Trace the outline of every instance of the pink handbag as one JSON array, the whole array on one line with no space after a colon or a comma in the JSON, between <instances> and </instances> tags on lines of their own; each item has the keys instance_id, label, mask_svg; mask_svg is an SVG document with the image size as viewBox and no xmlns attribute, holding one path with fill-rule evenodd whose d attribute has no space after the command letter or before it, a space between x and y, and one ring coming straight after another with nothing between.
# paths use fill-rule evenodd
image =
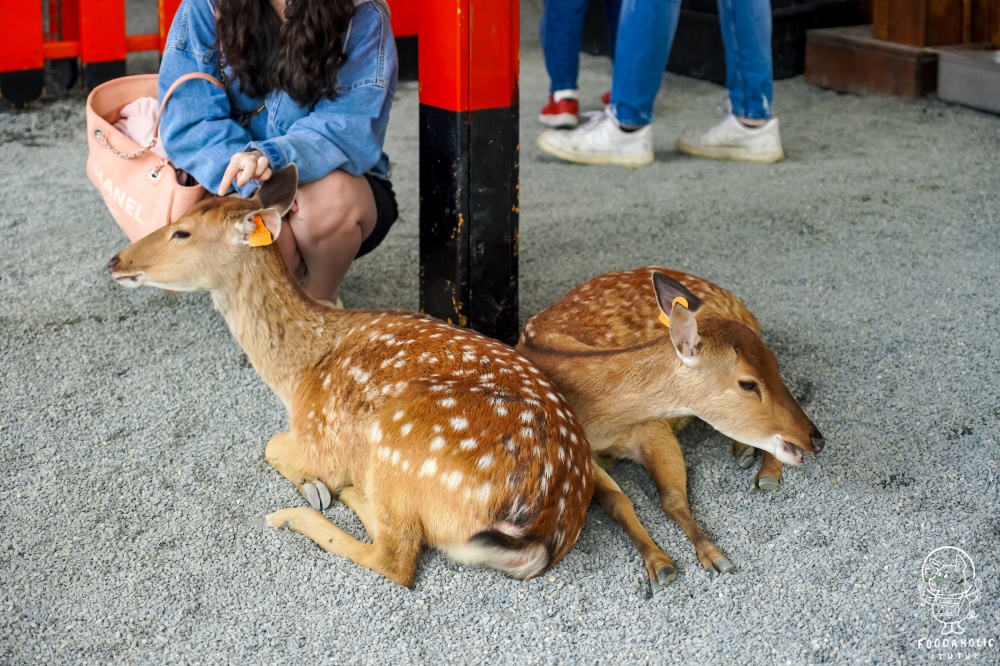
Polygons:
<instances>
[{"instance_id":1,"label":"pink handbag","mask_svg":"<svg viewBox=\"0 0 1000 666\"><path fill-rule=\"evenodd\" d=\"M183 185L178 182L177 171L169 161L152 152L151 148L158 141L160 116L177 85L192 79L206 80L224 90L223 84L210 75L195 72L179 77L164 95L149 144L141 146L113 126L121 117L122 108L142 96L157 98L157 74L120 77L96 87L87 98L86 109L88 148L87 173L90 180L98 188L114 219L132 242L177 219L208 193L199 184Z\"/></svg>"}]
</instances>

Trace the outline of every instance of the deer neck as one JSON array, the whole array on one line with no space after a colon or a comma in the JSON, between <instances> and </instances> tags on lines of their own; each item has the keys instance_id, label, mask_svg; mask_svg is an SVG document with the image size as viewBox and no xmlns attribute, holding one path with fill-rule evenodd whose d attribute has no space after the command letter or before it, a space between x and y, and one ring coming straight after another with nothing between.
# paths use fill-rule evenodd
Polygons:
<instances>
[{"instance_id":1,"label":"deer neck","mask_svg":"<svg viewBox=\"0 0 1000 666\"><path fill-rule=\"evenodd\" d=\"M331 322L327 312L310 299L294 281L286 268L277 245L251 249L223 287L212 292L213 302L226 321L232 333L261 377L289 408L294 394L304 374L316 365L329 350Z\"/></svg>"}]
</instances>

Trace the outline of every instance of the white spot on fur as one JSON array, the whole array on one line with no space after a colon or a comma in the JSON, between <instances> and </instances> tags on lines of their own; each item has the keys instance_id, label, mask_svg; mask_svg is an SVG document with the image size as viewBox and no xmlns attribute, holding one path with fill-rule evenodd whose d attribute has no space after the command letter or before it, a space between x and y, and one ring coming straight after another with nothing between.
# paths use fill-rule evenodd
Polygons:
<instances>
[{"instance_id":1,"label":"white spot on fur","mask_svg":"<svg viewBox=\"0 0 1000 666\"><path fill-rule=\"evenodd\" d=\"M487 454L479 458L477 462L478 467L482 469L486 469L492 465L494 458L492 454Z\"/></svg>"},{"instance_id":2,"label":"white spot on fur","mask_svg":"<svg viewBox=\"0 0 1000 666\"><path fill-rule=\"evenodd\" d=\"M400 431L403 436L406 436L412 431L413 425L412 423L408 423L403 425Z\"/></svg>"},{"instance_id":3,"label":"white spot on fur","mask_svg":"<svg viewBox=\"0 0 1000 666\"><path fill-rule=\"evenodd\" d=\"M349 372L350 376L357 382L363 384L368 382L371 376L371 374L365 371L358 366L353 366Z\"/></svg>"},{"instance_id":4,"label":"white spot on fur","mask_svg":"<svg viewBox=\"0 0 1000 666\"><path fill-rule=\"evenodd\" d=\"M443 399L438 403L442 406L447 408L451 408L455 407L456 403L455 399L451 397Z\"/></svg>"},{"instance_id":5,"label":"white spot on fur","mask_svg":"<svg viewBox=\"0 0 1000 666\"><path fill-rule=\"evenodd\" d=\"M451 427L457 431L461 431L465 429L468 425L468 421L463 417L454 417L450 419Z\"/></svg>"},{"instance_id":6,"label":"white spot on fur","mask_svg":"<svg viewBox=\"0 0 1000 666\"><path fill-rule=\"evenodd\" d=\"M443 437L438 436L434 438L431 442L430 446L430 450L434 451L439 450L445 446L446 442Z\"/></svg>"},{"instance_id":7,"label":"white spot on fur","mask_svg":"<svg viewBox=\"0 0 1000 666\"><path fill-rule=\"evenodd\" d=\"M441 475L441 482L449 489L455 489L461 482L463 478L463 474L460 471L456 470L449 473L447 471Z\"/></svg>"},{"instance_id":8,"label":"white spot on fur","mask_svg":"<svg viewBox=\"0 0 1000 666\"><path fill-rule=\"evenodd\" d=\"M381 429L378 423L372 425L370 433L370 437L373 442L376 443L380 442L383 436Z\"/></svg>"},{"instance_id":9,"label":"white spot on fur","mask_svg":"<svg viewBox=\"0 0 1000 666\"><path fill-rule=\"evenodd\" d=\"M437 464L435 459L431 458L424 462L419 472L419 476L422 477L430 476L436 473L437 469Z\"/></svg>"},{"instance_id":10,"label":"white spot on fur","mask_svg":"<svg viewBox=\"0 0 1000 666\"><path fill-rule=\"evenodd\" d=\"M393 421L400 421L405 415L405 411L403 410L399 410L394 413L393 417Z\"/></svg>"},{"instance_id":11,"label":"white spot on fur","mask_svg":"<svg viewBox=\"0 0 1000 666\"><path fill-rule=\"evenodd\" d=\"M534 417L532 413L528 411L523 411L520 416L520 420L525 423L529 423L533 421Z\"/></svg>"},{"instance_id":12,"label":"white spot on fur","mask_svg":"<svg viewBox=\"0 0 1000 666\"><path fill-rule=\"evenodd\" d=\"M475 438L467 438L460 441L459 446L463 450L470 450L476 447L479 444Z\"/></svg>"}]
</instances>

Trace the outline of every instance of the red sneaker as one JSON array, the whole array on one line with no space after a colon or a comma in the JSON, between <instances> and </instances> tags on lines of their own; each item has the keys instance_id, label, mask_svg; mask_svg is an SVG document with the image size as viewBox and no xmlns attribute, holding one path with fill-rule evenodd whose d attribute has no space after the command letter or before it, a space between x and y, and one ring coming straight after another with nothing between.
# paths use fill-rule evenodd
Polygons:
<instances>
[{"instance_id":1,"label":"red sneaker","mask_svg":"<svg viewBox=\"0 0 1000 666\"><path fill-rule=\"evenodd\" d=\"M573 98L564 98L557 102L554 99L550 93L546 106L542 109L538 120L543 124L551 128L564 129L574 128L578 125L579 107L578 100Z\"/></svg>"},{"instance_id":2,"label":"red sneaker","mask_svg":"<svg viewBox=\"0 0 1000 666\"><path fill-rule=\"evenodd\" d=\"M600 99L603 106L607 107L610 103L611 99L611 91L609 90L602 94Z\"/></svg>"}]
</instances>

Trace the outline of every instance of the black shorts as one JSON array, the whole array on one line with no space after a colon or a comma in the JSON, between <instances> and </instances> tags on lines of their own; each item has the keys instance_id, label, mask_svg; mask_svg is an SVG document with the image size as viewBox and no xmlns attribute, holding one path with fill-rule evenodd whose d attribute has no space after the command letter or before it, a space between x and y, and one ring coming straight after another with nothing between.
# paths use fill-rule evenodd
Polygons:
<instances>
[{"instance_id":1,"label":"black shorts","mask_svg":"<svg viewBox=\"0 0 1000 666\"><path fill-rule=\"evenodd\" d=\"M398 217L398 208L394 192L390 181L381 179L369 174L364 175L372 189L376 206L376 222L372 231L361 245L356 257L360 257L374 250L384 239Z\"/></svg>"}]
</instances>

